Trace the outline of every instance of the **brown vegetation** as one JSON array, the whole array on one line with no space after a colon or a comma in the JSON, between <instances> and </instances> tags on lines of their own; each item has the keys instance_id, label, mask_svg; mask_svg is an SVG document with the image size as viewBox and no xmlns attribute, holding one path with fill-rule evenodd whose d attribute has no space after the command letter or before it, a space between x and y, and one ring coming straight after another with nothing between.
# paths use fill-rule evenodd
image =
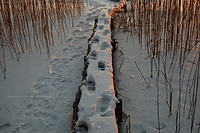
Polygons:
<instances>
[{"instance_id":1,"label":"brown vegetation","mask_svg":"<svg viewBox=\"0 0 200 133\"><path fill-rule=\"evenodd\" d=\"M175 88L178 92L178 101L177 108L175 112L176 124L176 133L180 132L181 128L181 111L182 109L184 114L186 109L185 110L186 103L189 104L188 118L191 118L191 133L194 127L194 122L196 111L197 105L198 107L197 99L199 92L198 88L199 86L200 78L199 70L200 66L199 62L200 58L199 52L200 54L200 20L199 22L200 14L200 0L132 0L129 4L128 8L128 12L121 12L115 16L114 22L116 25L116 29L124 32L128 32L132 35L137 35L140 45L142 49L146 49L148 56L146 59L149 59L150 63L150 77L154 77L154 73L156 70L157 92L159 94L159 90L160 88L159 83L159 79L162 75L165 79L166 95L166 102L169 109L169 117L172 116L174 111L172 107L174 102ZM178 77L178 87L173 86L173 80ZM157 111L158 115L158 127L159 125L159 103L158 105ZM175 75L175 70L178 71L178 75ZM186 102L189 96L189 103ZM158 94L157 99L159 102L159 96ZM187 89L183 89L184 86ZM183 100L185 103L182 103ZM183 95L185 95L183 99Z\"/></svg>"},{"instance_id":2,"label":"brown vegetation","mask_svg":"<svg viewBox=\"0 0 200 133\"><path fill-rule=\"evenodd\" d=\"M16 58L19 63L20 53L23 52L30 52L34 50L39 50L42 55L42 48L45 47L48 58L50 57L50 45L54 45L55 32L52 31L57 31L57 36L59 36L62 42L62 37L65 37L65 32L67 28L66 24L70 22L69 20L73 21L73 17L75 17L83 11L84 7L83 3L79 0L67 1L69 0L48 0L50 1L42 0L0 0L0 43L1 47L0 50L3 51L0 55L0 65L4 74L4 78L6 78L5 73L6 69L5 62L5 49L9 49L12 58Z\"/></svg>"}]
</instances>

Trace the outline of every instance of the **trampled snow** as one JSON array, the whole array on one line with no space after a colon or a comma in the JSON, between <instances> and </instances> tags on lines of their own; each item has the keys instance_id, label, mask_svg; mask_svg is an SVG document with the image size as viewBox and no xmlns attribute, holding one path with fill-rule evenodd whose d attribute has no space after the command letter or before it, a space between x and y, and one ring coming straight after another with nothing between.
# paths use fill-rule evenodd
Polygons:
<instances>
[{"instance_id":1,"label":"trampled snow","mask_svg":"<svg viewBox=\"0 0 200 133\"><path fill-rule=\"evenodd\" d=\"M79 110L78 115L78 120L76 124L79 133L86 131L89 133L117 133L118 129L115 116L115 112L116 104L118 100L115 96L114 83L113 79L112 58L111 31L110 27L111 21L111 17L106 10L100 13L98 18L94 35L91 39L90 44L90 52L88 53L87 60L88 63L86 80L83 81L81 88L81 96L80 101L78 105Z\"/></svg>"},{"instance_id":2,"label":"trampled snow","mask_svg":"<svg viewBox=\"0 0 200 133\"><path fill-rule=\"evenodd\" d=\"M84 61L83 59L87 51L87 39L91 36L95 18L98 18L100 12L105 12L114 5L111 1L107 3L94 1L85 1L87 11L81 16L73 20L74 26L73 28L69 23L68 26L69 32L66 33L66 40L63 40L63 44L61 44L60 38L54 37L55 45L50 47L51 51L51 58L48 60L46 55L40 55L38 51L34 51L31 53L21 53L20 64L15 60L10 59L9 51L6 51L7 80L4 80L1 72L0 75L1 76L0 83L0 132L5 133L18 132L23 133L27 132L38 133L69 133L71 129L72 113L72 105L78 88L81 84ZM97 129L103 129L107 131L105 122L109 123L115 119L113 110L115 107L114 105L117 100L113 95L113 90L108 90L109 86L113 87L113 83L109 84L104 84L97 80L101 80L105 81L107 77L112 82L112 69L109 63L111 56L103 52L98 54L98 62L95 63L96 70L100 72L95 74L99 74L102 72L107 74L106 78L99 78L94 75L96 82L96 91L101 86L105 91L98 97L100 98L93 97L93 105L97 106L95 111L100 115L94 115L91 119L91 121L97 121L102 116L106 116L108 119L96 122L96 128L92 129L92 132ZM100 33L104 36L111 34L109 30L104 30L110 25L106 20L105 23L101 23L98 28L103 31ZM103 43L98 49L111 52L111 47L109 43ZM99 70L98 66L103 68L105 64L105 71ZM116 126L114 122L110 125ZM90 68L92 72L95 71ZM81 120L83 117L79 116ZM84 103L84 100L80 101ZM85 102L89 102L87 99ZM110 71L110 73L106 72Z\"/></svg>"},{"instance_id":3,"label":"trampled snow","mask_svg":"<svg viewBox=\"0 0 200 133\"><path fill-rule=\"evenodd\" d=\"M6 52L7 79L5 81L0 71L0 133L70 133L72 117L72 107L78 87L82 84L81 89L83 94L80 101L77 125L85 125L87 129L90 133L112 133L117 132L114 110L118 101L114 95L112 60L111 55L110 22L107 11L117 3L104 0L100 1L94 0L86 0L86 12L73 20L74 26L68 25L69 32L66 33L66 40L61 44L60 38L54 37L55 46L51 46L51 58L48 60L46 55L39 55L38 51L27 53L21 53L20 64L16 60L12 60L7 50ZM131 132L142 133L151 132L158 132L156 108L157 107L156 98L156 93L155 78L149 78L149 61L145 60L147 54L138 45L137 37L127 39L127 34L121 33L117 33L115 36L116 41L118 41L118 49L123 51L124 55L124 61L119 72L118 70L122 61L122 57L120 51L115 55L116 61L116 84L119 95L123 101L123 111L127 116L130 115L131 121ZM160 101L161 109L160 114L161 124L160 122L161 133L173 133L175 129L175 114L168 118L168 108L165 102L165 95L164 90L160 92ZM96 18L99 19L96 32L94 36L90 54L87 56L89 63L86 80L82 81L82 72L84 65L84 57L87 52L88 44L87 40L93 32L94 23ZM181 120L181 133L188 133L190 130L190 120L185 117L186 114L180 114L183 116ZM136 61L151 86L147 87L133 61ZM195 122L195 131L197 131L199 126L199 112L197 112ZM177 109L174 104L173 115ZM179 83L175 78L174 83ZM165 83L161 83L162 88Z\"/></svg>"}]
</instances>

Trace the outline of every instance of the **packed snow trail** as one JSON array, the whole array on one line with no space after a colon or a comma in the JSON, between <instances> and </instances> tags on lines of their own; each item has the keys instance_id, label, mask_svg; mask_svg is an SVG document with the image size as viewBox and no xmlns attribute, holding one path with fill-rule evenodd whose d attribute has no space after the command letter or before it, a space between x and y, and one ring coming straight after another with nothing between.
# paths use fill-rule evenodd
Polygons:
<instances>
[{"instance_id":1,"label":"packed snow trail","mask_svg":"<svg viewBox=\"0 0 200 133\"><path fill-rule=\"evenodd\" d=\"M80 101L78 105L78 120L76 123L76 127L75 129L79 133L85 132L94 133L110 132L115 133L119 132L116 123L115 112L116 104L118 101L115 95L113 80L112 58L111 31L110 27L111 21L110 15L107 12L103 11L98 17L94 26L95 27L93 36L89 40L89 52L86 58L87 70L85 79L84 79L80 88L81 92L81 96ZM71 132L77 132L73 131Z\"/></svg>"},{"instance_id":2,"label":"packed snow trail","mask_svg":"<svg viewBox=\"0 0 200 133\"><path fill-rule=\"evenodd\" d=\"M34 81L33 85L29 89L33 90L31 95L23 94L22 91L20 96L10 96L12 101L17 98L17 101L19 98L24 99L23 103L19 103L18 108L20 105L23 109L20 113L15 115L16 111L12 110L10 111L15 114L11 119L0 119L0 132L5 133L17 132L24 133L28 132L31 133L59 133L70 132L71 118L70 120L71 110L72 104L76 90L81 82L81 74L83 66L83 54L84 56L87 49L87 33L90 33L92 25L90 25L90 21L81 21L75 27L70 36L72 36L67 40L68 46L61 51L60 50L60 54L56 54L51 57L50 62L48 66L48 70L45 75L40 77ZM4 108L0 113L6 113L7 112ZM0 118L1 117L5 114L1 114ZM2 99L0 103L3 103Z\"/></svg>"},{"instance_id":3,"label":"packed snow trail","mask_svg":"<svg viewBox=\"0 0 200 133\"><path fill-rule=\"evenodd\" d=\"M125 2L121 4L116 8L114 8L110 13L107 9L100 11L99 9L99 15L95 17L95 20L92 37L88 39L88 52L84 60L85 67L83 73L83 80L81 85L77 93L74 104L73 103L73 108L72 133L102 133L106 132L111 133L118 133L118 126L119 122L117 113L116 112L116 106L119 101L116 96L114 85L114 80L112 60L112 53L113 49L112 44L111 18L114 13L121 9L125 4L126 0ZM118 115L122 115L122 113Z\"/></svg>"}]
</instances>

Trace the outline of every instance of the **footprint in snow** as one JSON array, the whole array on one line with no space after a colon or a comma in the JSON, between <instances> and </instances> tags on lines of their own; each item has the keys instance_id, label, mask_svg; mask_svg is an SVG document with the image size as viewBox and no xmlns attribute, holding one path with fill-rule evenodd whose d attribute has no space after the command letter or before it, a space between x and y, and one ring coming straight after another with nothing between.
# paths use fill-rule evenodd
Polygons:
<instances>
[{"instance_id":1,"label":"footprint in snow","mask_svg":"<svg viewBox=\"0 0 200 133\"><path fill-rule=\"evenodd\" d=\"M32 88L39 89L46 84L51 83L49 82L50 78L48 77L41 77L37 79L32 87Z\"/></svg>"},{"instance_id":2,"label":"footprint in snow","mask_svg":"<svg viewBox=\"0 0 200 133\"><path fill-rule=\"evenodd\" d=\"M54 107L55 106L51 105L49 101L43 97L36 97L36 99L32 100L32 103L28 105L27 104L27 109L24 114L27 118L28 117L39 119L47 119L50 115Z\"/></svg>"},{"instance_id":3,"label":"footprint in snow","mask_svg":"<svg viewBox=\"0 0 200 133\"><path fill-rule=\"evenodd\" d=\"M95 10L89 13L88 14L89 17L91 17L98 14L99 13L97 9L97 7Z\"/></svg>"},{"instance_id":4,"label":"footprint in snow","mask_svg":"<svg viewBox=\"0 0 200 133\"><path fill-rule=\"evenodd\" d=\"M30 110L28 110L23 114L27 117L29 117L35 119L42 119L42 120L46 119L50 116L51 112L52 111L46 111L41 108L38 106Z\"/></svg>"},{"instance_id":5,"label":"footprint in snow","mask_svg":"<svg viewBox=\"0 0 200 133\"><path fill-rule=\"evenodd\" d=\"M99 30L103 30L104 29L104 25L99 25Z\"/></svg>"},{"instance_id":6,"label":"footprint in snow","mask_svg":"<svg viewBox=\"0 0 200 133\"><path fill-rule=\"evenodd\" d=\"M86 80L87 80L84 85L86 86L89 91L95 91L96 87L95 89L96 83L94 77L93 78L92 74L88 74Z\"/></svg>"},{"instance_id":7,"label":"footprint in snow","mask_svg":"<svg viewBox=\"0 0 200 133\"><path fill-rule=\"evenodd\" d=\"M54 89L62 92L67 89L67 88L72 82L73 81L69 78L63 77L60 75L54 78L56 79L53 79L52 84L52 86L53 90Z\"/></svg>"},{"instance_id":8,"label":"footprint in snow","mask_svg":"<svg viewBox=\"0 0 200 133\"><path fill-rule=\"evenodd\" d=\"M93 20L97 19L98 17L98 15L96 14L92 16Z\"/></svg>"},{"instance_id":9,"label":"footprint in snow","mask_svg":"<svg viewBox=\"0 0 200 133\"><path fill-rule=\"evenodd\" d=\"M68 61L69 62L67 59L63 58L56 58L58 59L54 59L49 65L49 72L52 76L52 73L54 75L62 73L64 71L64 67L65 69L68 65Z\"/></svg>"},{"instance_id":10,"label":"footprint in snow","mask_svg":"<svg viewBox=\"0 0 200 133\"><path fill-rule=\"evenodd\" d=\"M75 25L75 27L81 27L86 23L84 21L80 21L79 24ZM88 15L87 14L87 16L88 16Z\"/></svg>"},{"instance_id":11,"label":"footprint in snow","mask_svg":"<svg viewBox=\"0 0 200 133\"><path fill-rule=\"evenodd\" d=\"M85 36L79 36L78 39L83 40L85 40L89 37Z\"/></svg>"},{"instance_id":12,"label":"footprint in snow","mask_svg":"<svg viewBox=\"0 0 200 133\"><path fill-rule=\"evenodd\" d=\"M59 64L68 63L68 60L65 58L55 58L55 60L54 58L52 62L50 62L50 65L55 66L57 66ZM66 50L68 49L64 49L63 51Z\"/></svg>"},{"instance_id":13,"label":"footprint in snow","mask_svg":"<svg viewBox=\"0 0 200 133\"><path fill-rule=\"evenodd\" d=\"M80 57L80 54L75 54L77 55L73 55L71 59L68 60L72 61L75 60Z\"/></svg>"},{"instance_id":14,"label":"footprint in snow","mask_svg":"<svg viewBox=\"0 0 200 133\"><path fill-rule=\"evenodd\" d=\"M109 24L110 22L109 23L109 18L105 18L104 20L104 24Z\"/></svg>"},{"instance_id":15,"label":"footprint in snow","mask_svg":"<svg viewBox=\"0 0 200 133\"><path fill-rule=\"evenodd\" d=\"M90 17L86 19L87 21L91 22L95 21L93 20L95 19Z\"/></svg>"},{"instance_id":16,"label":"footprint in snow","mask_svg":"<svg viewBox=\"0 0 200 133\"><path fill-rule=\"evenodd\" d=\"M106 50L107 48L111 48L111 44L110 44L107 42L103 42L100 46L100 50Z\"/></svg>"},{"instance_id":17,"label":"footprint in snow","mask_svg":"<svg viewBox=\"0 0 200 133\"><path fill-rule=\"evenodd\" d=\"M63 49L63 52L62 53L64 56L67 56L69 58L73 53L77 53L78 52L79 53L80 51L82 51L83 48L82 46L76 47L76 46L73 46L73 48L70 48L68 47L68 48ZM68 63L69 63L68 59L66 59L67 60L62 63L62 65L66 65L67 67ZM85 36L82 37L85 38ZM83 40L81 40L83 42ZM80 38L81 38L82 36ZM66 54L68 54L66 55ZM85 41L85 40L84 40ZM65 68L66 68L66 67Z\"/></svg>"},{"instance_id":18,"label":"footprint in snow","mask_svg":"<svg viewBox=\"0 0 200 133\"><path fill-rule=\"evenodd\" d=\"M49 123L51 124L46 124L45 130L51 131L55 129L56 128L56 124L54 123Z\"/></svg>"},{"instance_id":19,"label":"footprint in snow","mask_svg":"<svg viewBox=\"0 0 200 133\"><path fill-rule=\"evenodd\" d=\"M99 71L100 70L104 71L105 69L105 62L104 61L99 61L98 64Z\"/></svg>"},{"instance_id":20,"label":"footprint in snow","mask_svg":"<svg viewBox=\"0 0 200 133\"><path fill-rule=\"evenodd\" d=\"M89 129L88 124L87 122L83 120L79 120L77 123L78 126L77 127L78 132L83 133L88 133L88 129L89 131L88 127Z\"/></svg>"},{"instance_id":21,"label":"footprint in snow","mask_svg":"<svg viewBox=\"0 0 200 133\"><path fill-rule=\"evenodd\" d=\"M92 42L95 43L99 43L100 39L99 35L95 35L94 37L93 35Z\"/></svg>"},{"instance_id":22,"label":"footprint in snow","mask_svg":"<svg viewBox=\"0 0 200 133\"><path fill-rule=\"evenodd\" d=\"M105 13L100 16L105 17L106 17L106 14Z\"/></svg>"},{"instance_id":23,"label":"footprint in snow","mask_svg":"<svg viewBox=\"0 0 200 133\"><path fill-rule=\"evenodd\" d=\"M32 109L36 106L32 104L28 104L27 107L28 111L30 109Z\"/></svg>"},{"instance_id":24,"label":"footprint in snow","mask_svg":"<svg viewBox=\"0 0 200 133\"><path fill-rule=\"evenodd\" d=\"M49 85L51 84L50 79L49 77L48 80L44 77L42 78L40 78L37 80L36 80L34 84L31 88L35 95L35 96L46 90L47 90L51 87ZM41 79L40 81L39 79L40 79ZM34 97L33 98L34 100Z\"/></svg>"},{"instance_id":25,"label":"footprint in snow","mask_svg":"<svg viewBox=\"0 0 200 133\"><path fill-rule=\"evenodd\" d=\"M98 51L94 50L90 52L89 57L90 58L94 60L98 59L97 58L97 52Z\"/></svg>"},{"instance_id":26,"label":"footprint in snow","mask_svg":"<svg viewBox=\"0 0 200 133\"><path fill-rule=\"evenodd\" d=\"M91 8L90 11L92 11L96 8Z\"/></svg>"},{"instance_id":27,"label":"footprint in snow","mask_svg":"<svg viewBox=\"0 0 200 133\"><path fill-rule=\"evenodd\" d=\"M81 34L83 34L83 30L78 29L74 31L70 34L72 35L70 36L77 37Z\"/></svg>"},{"instance_id":28,"label":"footprint in snow","mask_svg":"<svg viewBox=\"0 0 200 133\"><path fill-rule=\"evenodd\" d=\"M110 30L107 29L103 31L103 36L105 36L109 34L111 35L111 34Z\"/></svg>"},{"instance_id":29,"label":"footprint in snow","mask_svg":"<svg viewBox=\"0 0 200 133\"><path fill-rule=\"evenodd\" d=\"M92 13L88 13L87 16L90 17L91 17Z\"/></svg>"},{"instance_id":30,"label":"footprint in snow","mask_svg":"<svg viewBox=\"0 0 200 133\"><path fill-rule=\"evenodd\" d=\"M76 50L74 51L78 52L82 50L84 48L81 46L74 49ZM84 35L84 37L85 37L85 36Z\"/></svg>"},{"instance_id":31,"label":"footprint in snow","mask_svg":"<svg viewBox=\"0 0 200 133\"><path fill-rule=\"evenodd\" d=\"M73 49L73 46L72 48L70 44L68 47L63 49L62 51L62 55L66 56L67 54L68 56L69 52L70 54ZM65 64L69 63L67 62L69 61L65 62Z\"/></svg>"},{"instance_id":32,"label":"footprint in snow","mask_svg":"<svg viewBox=\"0 0 200 133\"><path fill-rule=\"evenodd\" d=\"M49 67L49 74L51 74L51 76L60 74L61 73L65 70L63 69L59 66L54 67L50 66Z\"/></svg>"},{"instance_id":33,"label":"footprint in snow","mask_svg":"<svg viewBox=\"0 0 200 133\"><path fill-rule=\"evenodd\" d=\"M97 106L98 109L96 110L99 112L105 112L108 108L111 100L110 100L109 96L102 96L104 97L100 98L98 103Z\"/></svg>"},{"instance_id":34,"label":"footprint in snow","mask_svg":"<svg viewBox=\"0 0 200 133\"><path fill-rule=\"evenodd\" d=\"M89 22L87 22L83 25L82 26L82 30L85 34L85 31L89 30L93 30L93 23Z\"/></svg>"},{"instance_id":35,"label":"footprint in snow","mask_svg":"<svg viewBox=\"0 0 200 133\"><path fill-rule=\"evenodd\" d=\"M12 125L8 122L6 123L0 123L0 131L2 131L7 129Z\"/></svg>"},{"instance_id":36,"label":"footprint in snow","mask_svg":"<svg viewBox=\"0 0 200 133\"><path fill-rule=\"evenodd\" d=\"M80 21L79 24L83 25L85 22L84 21Z\"/></svg>"},{"instance_id":37,"label":"footprint in snow","mask_svg":"<svg viewBox=\"0 0 200 133\"><path fill-rule=\"evenodd\" d=\"M32 129L33 125L30 123L25 123L20 126L22 129L23 130L28 130Z\"/></svg>"},{"instance_id":38,"label":"footprint in snow","mask_svg":"<svg viewBox=\"0 0 200 133\"><path fill-rule=\"evenodd\" d=\"M55 115L52 115L47 119L46 120L45 126L46 124L45 129L45 130L50 131L54 130L56 128L56 124L57 122L60 118L59 117Z\"/></svg>"},{"instance_id":39,"label":"footprint in snow","mask_svg":"<svg viewBox=\"0 0 200 133\"><path fill-rule=\"evenodd\" d=\"M55 85L60 84L60 83L63 78L61 75L57 75L59 76L54 77L52 84L53 85Z\"/></svg>"},{"instance_id":40,"label":"footprint in snow","mask_svg":"<svg viewBox=\"0 0 200 133\"><path fill-rule=\"evenodd\" d=\"M34 95L31 100L40 100L39 98L43 96L45 97L49 97L50 91L52 90L50 90L53 86L58 85L62 85L64 84L65 86L65 82L69 81L68 83L71 81L66 78L63 78L60 74L56 73L58 74L53 74L54 73L53 70L52 71L53 73L51 73L51 77L49 79L48 77L48 81L46 78L38 78L42 80L41 81L39 80L35 81L35 83L32 87L32 89L34 93Z\"/></svg>"}]
</instances>

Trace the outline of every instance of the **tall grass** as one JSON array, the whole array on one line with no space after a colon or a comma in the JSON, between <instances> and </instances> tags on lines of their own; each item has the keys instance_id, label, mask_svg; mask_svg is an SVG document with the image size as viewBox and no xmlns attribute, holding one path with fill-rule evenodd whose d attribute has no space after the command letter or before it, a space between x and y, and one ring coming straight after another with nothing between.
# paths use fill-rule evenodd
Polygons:
<instances>
[{"instance_id":1,"label":"tall grass","mask_svg":"<svg viewBox=\"0 0 200 133\"><path fill-rule=\"evenodd\" d=\"M50 45L54 45L54 40L55 36L59 36L61 39L66 37L65 32L67 29L67 23L72 23L74 17L78 16L82 12L84 8L84 4L79 0L71 0L73 1L65 0L0 0L0 39L1 51L4 51L0 55L0 63L3 71L5 72L5 52L4 54L5 49L9 49L12 58L16 58L19 63L20 53L30 52L34 50L39 50L41 55L43 46L46 50L48 58L50 57ZM53 31L57 31L56 35Z\"/></svg>"},{"instance_id":2,"label":"tall grass","mask_svg":"<svg viewBox=\"0 0 200 133\"><path fill-rule=\"evenodd\" d=\"M199 76L200 78L199 69L199 63L200 57L199 53L200 49L200 19L200 0L131 0L130 5L128 8L128 12L119 14L114 17L115 18L114 22L116 25L116 29L117 29L123 32L129 32L131 36L133 34L137 35L140 45L142 49L146 49L150 63L150 77L154 77L154 70L157 71L156 79L160 78L157 76L163 76L165 80L166 96L166 104L169 109L169 117L175 114L176 124L176 133L180 132L181 128L181 116L182 110L185 114L185 107L189 98L189 107L190 107L188 116L191 120L191 132L193 131L196 108L196 106L200 106L197 102L197 98L199 95L199 90L197 89L199 86ZM178 91L178 99L174 99L176 94L175 89ZM178 83L174 83L174 79L178 78ZM176 109L172 108L173 104L176 104ZM176 85L173 84L178 84L178 88ZM185 86L187 89L184 91ZM159 92L159 85L158 90ZM159 106L158 111L159 113Z\"/></svg>"}]
</instances>

